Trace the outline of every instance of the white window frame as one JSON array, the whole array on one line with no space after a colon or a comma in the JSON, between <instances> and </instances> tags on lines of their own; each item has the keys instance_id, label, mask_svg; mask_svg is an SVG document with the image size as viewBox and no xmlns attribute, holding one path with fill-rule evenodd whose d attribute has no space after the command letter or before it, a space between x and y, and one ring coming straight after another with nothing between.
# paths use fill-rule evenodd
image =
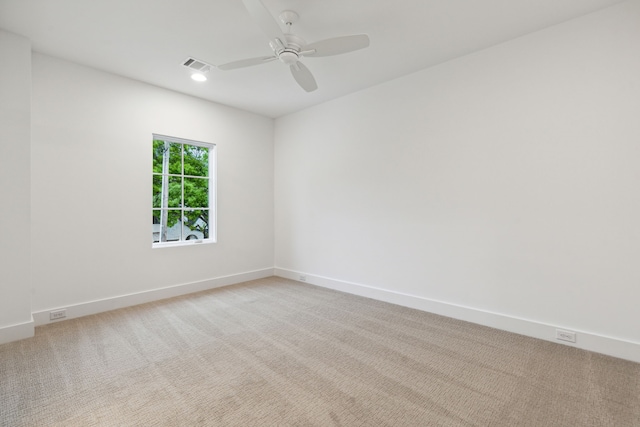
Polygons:
<instances>
[{"instance_id":1,"label":"white window frame","mask_svg":"<svg viewBox=\"0 0 640 427\"><path fill-rule=\"evenodd\" d=\"M152 142L156 140L161 140L166 142L209 148L209 204L208 208L209 212L209 237L204 239L194 240L185 240L166 242L152 242L152 248L161 248L181 246L191 246L201 244L217 243L217 153L216 144L157 134L152 134ZM182 179L189 176L184 174L184 169L181 174ZM152 166L152 179L159 174L153 172ZM153 203L151 203L152 212L158 209L153 207ZM184 198L184 183L182 197Z\"/></svg>"}]
</instances>

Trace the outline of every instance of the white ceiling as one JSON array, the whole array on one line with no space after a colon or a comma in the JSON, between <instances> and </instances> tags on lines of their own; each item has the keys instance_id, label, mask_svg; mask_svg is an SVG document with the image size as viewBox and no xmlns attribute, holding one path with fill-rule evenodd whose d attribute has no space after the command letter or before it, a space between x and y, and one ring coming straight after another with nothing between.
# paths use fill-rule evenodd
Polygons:
<instances>
[{"instance_id":1,"label":"white ceiling","mask_svg":"<svg viewBox=\"0 0 640 427\"><path fill-rule=\"evenodd\" d=\"M283 10L291 9L299 13L300 19L292 31L309 42L342 35L367 33L371 41L370 48L338 56L302 59L316 77L319 89L310 93L305 92L295 83L284 63L272 62L249 68L226 71L212 69L206 83L196 83L189 78L189 71L180 64L189 56L217 65L241 59L272 54L266 38L244 8L241 0L0 0L0 28L31 39L33 50L184 93L271 117L276 117L363 89L579 16L623 1L620 0L262 0L275 17Z\"/></svg>"}]
</instances>

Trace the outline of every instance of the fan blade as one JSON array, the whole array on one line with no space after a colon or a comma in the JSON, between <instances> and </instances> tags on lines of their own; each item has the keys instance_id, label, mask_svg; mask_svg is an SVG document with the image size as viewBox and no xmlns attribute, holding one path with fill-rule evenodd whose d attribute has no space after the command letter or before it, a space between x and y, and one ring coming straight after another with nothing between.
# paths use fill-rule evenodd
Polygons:
<instances>
[{"instance_id":1,"label":"fan blade","mask_svg":"<svg viewBox=\"0 0 640 427\"><path fill-rule=\"evenodd\" d=\"M350 52L368 47L370 43L368 35L364 34L352 35L333 38L312 43L303 47L304 56L313 57L319 57L337 55ZM315 49L315 52L308 53L305 51L310 51Z\"/></svg>"},{"instance_id":2,"label":"fan blade","mask_svg":"<svg viewBox=\"0 0 640 427\"><path fill-rule=\"evenodd\" d=\"M305 91L310 92L315 91L318 87L314 77L310 71L305 65L298 61L295 63L290 65L290 69L292 74L294 78L297 82Z\"/></svg>"},{"instance_id":3,"label":"fan blade","mask_svg":"<svg viewBox=\"0 0 640 427\"><path fill-rule=\"evenodd\" d=\"M218 66L216 67L221 70L229 70L246 67L257 65L264 63L270 62L277 59L275 56L264 56L266 57L261 57L245 59L232 62Z\"/></svg>"},{"instance_id":4,"label":"fan blade","mask_svg":"<svg viewBox=\"0 0 640 427\"><path fill-rule=\"evenodd\" d=\"M268 37L272 41L279 40L284 47L287 47L287 40L279 25L268 10L260 0L243 0L244 5L249 13L257 23L261 29Z\"/></svg>"}]
</instances>

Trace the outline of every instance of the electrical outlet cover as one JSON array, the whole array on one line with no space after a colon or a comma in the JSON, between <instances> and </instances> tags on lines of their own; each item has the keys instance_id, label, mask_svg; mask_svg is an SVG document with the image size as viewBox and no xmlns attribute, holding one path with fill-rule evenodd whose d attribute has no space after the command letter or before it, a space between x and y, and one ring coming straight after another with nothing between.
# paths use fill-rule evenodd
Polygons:
<instances>
[{"instance_id":1,"label":"electrical outlet cover","mask_svg":"<svg viewBox=\"0 0 640 427\"><path fill-rule=\"evenodd\" d=\"M50 314L50 320L56 320L61 319L66 317L66 309L60 309L62 310L51 311Z\"/></svg>"},{"instance_id":2,"label":"electrical outlet cover","mask_svg":"<svg viewBox=\"0 0 640 427\"><path fill-rule=\"evenodd\" d=\"M569 342L575 343L576 341L576 332L563 330L559 329L556 329L556 339Z\"/></svg>"}]
</instances>

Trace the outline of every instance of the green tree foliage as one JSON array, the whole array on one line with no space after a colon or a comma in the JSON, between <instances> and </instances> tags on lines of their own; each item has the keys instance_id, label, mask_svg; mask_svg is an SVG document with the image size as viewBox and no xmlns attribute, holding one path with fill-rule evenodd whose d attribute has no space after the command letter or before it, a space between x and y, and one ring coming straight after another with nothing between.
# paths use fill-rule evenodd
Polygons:
<instances>
[{"instance_id":1,"label":"green tree foliage","mask_svg":"<svg viewBox=\"0 0 640 427\"><path fill-rule=\"evenodd\" d=\"M154 223L160 223L160 213L163 208L177 208L181 210L168 210L167 227L173 227L183 215L185 225L191 229L201 231L207 238L209 219L208 211L209 203L209 148L177 143L167 143L161 140L153 140L153 219ZM162 206L163 161L166 152L168 156L168 189L168 200L166 206Z\"/></svg>"}]
</instances>

